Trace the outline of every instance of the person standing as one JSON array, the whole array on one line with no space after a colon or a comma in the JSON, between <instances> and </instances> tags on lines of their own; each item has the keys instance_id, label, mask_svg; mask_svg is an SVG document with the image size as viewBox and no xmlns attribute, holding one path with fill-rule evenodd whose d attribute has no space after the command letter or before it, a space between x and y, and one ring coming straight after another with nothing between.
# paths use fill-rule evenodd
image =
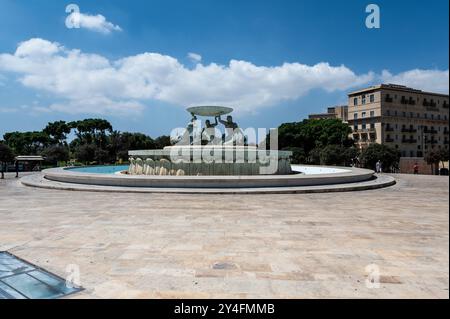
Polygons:
<instances>
[{"instance_id":1,"label":"person standing","mask_svg":"<svg viewBox=\"0 0 450 319\"><path fill-rule=\"evenodd\" d=\"M419 166L417 162L416 162L413 167L414 174L419 174Z\"/></svg>"},{"instance_id":2,"label":"person standing","mask_svg":"<svg viewBox=\"0 0 450 319\"><path fill-rule=\"evenodd\" d=\"M19 176L19 161L17 160L15 160L14 164L15 170L15 174L16 172L15 178L18 178Z\"/></svg>"},{"instance_id":3,"label":"person standing","mask_svg":"<svg viewBox=\"0 0 450 319\"><path fill-rule=\"evenodd\" d=\"M382 171L382 166L380 160L378 160L376 164L376 173L381 173Z\"/></svg>"}]
</instances>

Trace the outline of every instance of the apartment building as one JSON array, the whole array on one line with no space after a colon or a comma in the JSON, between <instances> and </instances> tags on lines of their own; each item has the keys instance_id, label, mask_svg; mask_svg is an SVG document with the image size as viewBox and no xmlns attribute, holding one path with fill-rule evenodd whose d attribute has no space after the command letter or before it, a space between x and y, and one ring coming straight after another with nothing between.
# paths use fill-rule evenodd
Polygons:
<instances>
[{"instance_id":1,"label":"apartment building","mask_svg":"<svg viewBox=\"0 0 450 319\"><path fill-rule=\"evenodd\" d=\"M347 122L348 118L348 109L347 105L342 105L338 106L328 107L327 112L328 113L323 113L311 114L309 115L309 119L340 119L345 122Z\"/></svg>"},{"instance_id":2,"label":"apartment building","mask_svg":"<svg viewBox=\"0 0 450 319\"><path fill-rule=\"evenodd\" d=\"M404 86L391 84L383 84L348 93L348 122L352 129L352 136L355 140L358 147L363 148L372 143L386 144L396 148L400 151L402 157L422 157L430 150L442 148L448 149L449 141L449 95L422 91Z\"/></svg>"}]
</instances>

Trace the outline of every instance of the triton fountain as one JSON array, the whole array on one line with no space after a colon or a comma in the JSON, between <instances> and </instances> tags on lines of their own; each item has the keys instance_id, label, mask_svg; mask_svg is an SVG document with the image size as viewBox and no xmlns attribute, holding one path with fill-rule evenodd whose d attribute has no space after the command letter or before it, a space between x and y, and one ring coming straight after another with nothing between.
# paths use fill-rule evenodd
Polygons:
<instances>
[{"instance_id":1,"label":"triton fountain","mask_svg":"<svg viewBox=\"0 0 450 319\"><path fill-rule=\"evenodd\" d=\"M187 108L191 118L186 128L181 129L171 136L172 145L158 150L129 150L129 166L107 166L55 168L44 170L41 175L31 175L20 179L24 185L58 189L119 192L201 193L296 193L348 191L378 188L395 184L395 180L391 177L383 175L375 176L373 171L352 167L335 167L300 165L291 164L291 152L277 150L277 133L275 129L268 134L264 131L264 138L257 142L255 129L241 129L231 116L232 108L220 106L199 106ZM207 118L202 127L200 118ZM218 129L219 125L223 125L223 130ZM226 115L226 119L221 118Z\"/></svg>"}]
</instances>

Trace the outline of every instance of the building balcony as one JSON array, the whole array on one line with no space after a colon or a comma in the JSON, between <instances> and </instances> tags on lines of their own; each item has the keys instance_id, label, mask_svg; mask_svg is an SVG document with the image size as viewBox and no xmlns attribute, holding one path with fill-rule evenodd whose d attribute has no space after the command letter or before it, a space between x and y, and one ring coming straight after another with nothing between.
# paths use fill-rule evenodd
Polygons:
<instances>
[{"instance_id":1,"label":"building balcony","mask_svg":"<svg viewBox=\"0 0 450 319\"><path fill-rule=\"evenodd\" d=\"M389 137L390 138L386 138L385 141L386 143L390 143L394 142L394 139Z\"/></svg>"},{"instance_id":2,"label":"building balcony","mask_svg":"<svg viewBox=\"0 0 450 319\"><path fill-rule=\"evenodd\" d=\"M417 131L417 129L409 128L402 128L401 132L408 133L416 133Z\"/></svg>"},{"instance_id":3,"label":"building balcony","mask_svg":"<svg viewBox=\"0 0 450 319\"><path fill-rule=\"evenodd\" d=\"M417 140L415 139L402 139L402 143L417 143Z\"/></svg>"},{"instance_id":4,"label":"building balcony","mask_svg":"<svg viewBox=\"0 0 450 319\"><path fill-rule=\"evenodd\" d=\"M374 128L367 128L363 129L358 129L358 132L361 133L375 133L376 131L376 129Z\"/></svg>"},{"instance_id":5,"label":"building balcony","mask_svg":"<svg viewBox=\"0 0 450 319\"><path fill-rule=\"evenodd\" d=\"M409 99L408 102L409 105L416 105L416 101L412 99Z\"/></svg>"},{"instance_id":6,"label":"building balcony","mask_svg":"<svg viewBox=\"0 0 450 319\"><path fill-rule=\"evenodd\" d=\"M389 132L393 132L395 129L392 127L387 127L386 126L385 131Z\"/></svg>"},{"instance_id":7,"label":"building balcony","mask_svg":"<svg viewBox=\"0 0 450 319\"><path fill-rule=\"evenodd\" d=\"M430 140L426 139L425 142L425 144L429 144L433 145L438 143L438 141L433 139Z\"/></svg>"},{"instance_id":8,"label":"building balcony","mask_svg":"<svg viewBox=\"0 0 450 319\"><path fill-rule=\"evenodd\" d=\"M393 98L387 96L385 99L385 102L392 103L393 102Z\"/></svg>"},{"instance_id":9,"label":"building balcony","mask_svg":"<svg viewBox=\"0 0 450 319\"><path fill-rule=\"evenodd\" d=\"M443 108L447 108L448 109L449 108L449 104L446 102L444 102L442 106Z\"/></svg>"}]
</instances>

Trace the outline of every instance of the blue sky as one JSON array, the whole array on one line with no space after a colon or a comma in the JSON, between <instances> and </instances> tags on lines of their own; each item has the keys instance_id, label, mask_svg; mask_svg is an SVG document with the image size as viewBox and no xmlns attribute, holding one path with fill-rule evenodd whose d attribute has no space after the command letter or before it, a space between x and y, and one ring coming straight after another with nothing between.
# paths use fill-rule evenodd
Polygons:
<instances>
[{"instance_id":1,"label":"blue sky","mask_svg":"<svg viewBox=\"0 0 450 319\"><path fill-rule=\"evenodd\" d=\"M124 131L140 131L155 136L169 133L174 127L185 126L189 116L183 109L188 105L208 103L231 105L236 109L235 117L242 127L275 127L284 122L300 120L312 112L319 112L331 105L346 103L346 92L371 84L390 81L423 89L448 93L449 34L448 1L372 1L266 1L240 0L128 1L100 0L96 1L0 0L0 136L9 131L39 130L49 121L100 117L109 119L115 128ZM381 8L381 29L365 28L366 5L374 2ZM83 19L80 28L67 29L65 8L70 2L78 5ZM105 20L97 19L100 14Z\"/></svg>"}]
</instances>

